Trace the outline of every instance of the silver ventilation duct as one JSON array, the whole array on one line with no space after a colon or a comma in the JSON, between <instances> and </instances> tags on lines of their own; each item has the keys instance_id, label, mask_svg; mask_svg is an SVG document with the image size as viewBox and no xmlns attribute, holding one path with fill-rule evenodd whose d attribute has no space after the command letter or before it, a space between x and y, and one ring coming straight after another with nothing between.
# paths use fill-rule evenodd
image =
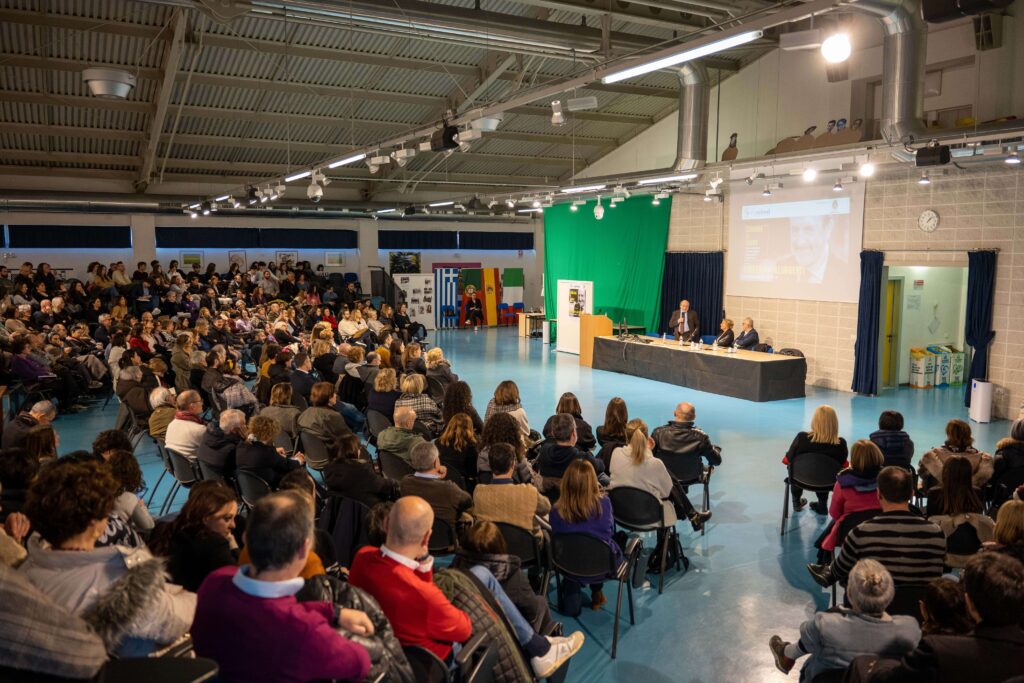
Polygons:
<instances>
[{"instance_id":1,"label":"silver ventilation duct","mask_svg":"<svg viewBox=\"0 0 1024 683\"><path fill-rule=\"evenodd\" d=\"M884 29L882 85L882 109L879 134L889 143L898 143L909 136L919 140L927 134L924 119L924 88L928 29L921 13L921 0L853 0L850 8L878 18Z\"/></svg>"}]
</instances>

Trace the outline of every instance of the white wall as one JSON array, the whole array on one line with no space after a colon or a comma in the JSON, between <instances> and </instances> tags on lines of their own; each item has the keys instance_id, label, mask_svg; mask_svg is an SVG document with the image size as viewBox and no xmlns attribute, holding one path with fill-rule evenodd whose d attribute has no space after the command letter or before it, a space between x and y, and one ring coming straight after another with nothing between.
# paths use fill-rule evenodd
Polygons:
<instances>
[{"instance_id":1,"label":"white wall","mask_svg":"<svg viewBox=\"0 0 1024 683\"><path fill-rule=\"evenodd\" d=\"M720 159L733 132L738 133L739 160L763 155L785 137L802 134L807 125L818 125L815 135L822 133L829 119L850 118L854 83L861 79L880 79L882 64L881 29L877 22L869 22L855 37L868 43L855 49L849 61L849 79L829 84L820 54L816 51L770 52L725 80L710 92L708 156L709 163ZM975 105L975 119L982 121L1011 114L1024 115L1024 39L1017 40L1016 35L1024 35L1024 10L1016 9L1018 17L1008 17L1004 24L1004 47L979 53L975 50L972 23L967 20L931 26L926 63L933 65L974 56L974 65L944 70L942 94L925 98L925 112L965 105ZM675 112L579 173L580 178L664 168L672 163L676 147L678 116Z\"/></svg>"},{"instance_id":2,"label":"white wall","mask_svg":"<svg viewBox=\"0 0 1024 683\"><path fill-rule=\"evenodd\" d=\"M906 385L909 381L909 349L936 344L951 345L963 350L964 318L966 307L967 269L955 267L893 266L888 268L888 279L903 279L903 289L899 336L898 382ZM914 282L921 279L925 282L920 289L915 289ZM929 328L935 319L938 323L934 334ZM914 302L913 297L919 297L918 301Z\"/></svg>"},{"instance_id":3,"label":"white wall","mask_svg":"<svg viewBox=\"0 0 1024 683\"><path fill-rule=\"evenodd\" d=\"M542 303L541 274L543 267L542 242L543 222L537 219L526 222L463 222L379 221L371 219L342 219L276 218L211 216L194 220L187 217L144 214L60 214L36 212L0 212L0 223L45 225L57 223L64 225L128 225L132 227L132 249L90 249L88 233L84 229L80 249L9 249L3 259L5 264L16 269L18 264L28 260L35 264L45 261L56 267L72 267L69 277L83 277L88 263L96 260L106 263L122 260L133 270L136 262L156 258L165 264L173 259L180 259L180 252L196 250L159 248L155 246L155 227L190 227L205 226L211 229L262 228L346 229L358 231L360 250L345 250L346 266L337 270L358 272L365 287L369 287L371 266L387 266L388 252L378 250L377 229L452 230L531 232L535 235L535 249L519 253L510 251L455 251L423 250L423 262L427 267L436 262L480 262L483 267L520 267L524 269L526 306L538 306ZM222 273L227 270L229 249L203 249L205 263L215 262ZM247 262L275 260L277 252L287 248L246 249ZM325 261L324 253L333 249L299 249L299 260L308 260L315 266Z\"/></svg>"}]
</instances>

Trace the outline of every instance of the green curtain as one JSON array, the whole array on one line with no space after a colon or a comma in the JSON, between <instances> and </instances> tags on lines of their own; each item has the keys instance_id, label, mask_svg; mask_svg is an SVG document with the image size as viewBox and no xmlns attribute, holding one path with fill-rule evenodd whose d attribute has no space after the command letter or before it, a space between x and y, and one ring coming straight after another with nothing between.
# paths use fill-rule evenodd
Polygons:
<instances>
[{"instance_id":1,"label":"green curtain","mask_svg":"<svg viewBox=\"0 0 1024 683\"><path fill-rule=\"evenodd\" d=\"M573 279L594 282L593 313L603 312L616 324L624 318L631 324L644 324L648 331L658 330L662 280L672 199L661 200L658 206L653 206L651 196L630 198L611 207L607 199L601 200L605 210L601 221L594 218L595 199L572 211L569 204L560 204L544 210L545 240L544 245L546 310L550 316L555 316L558 279Z\"/></svg>"}]
</instances>

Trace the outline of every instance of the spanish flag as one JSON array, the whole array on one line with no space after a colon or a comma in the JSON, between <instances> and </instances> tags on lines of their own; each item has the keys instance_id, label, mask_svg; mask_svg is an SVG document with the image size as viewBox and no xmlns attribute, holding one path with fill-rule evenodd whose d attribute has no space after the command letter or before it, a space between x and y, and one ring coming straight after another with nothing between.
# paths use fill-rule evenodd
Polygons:
<instances>
[{"instance_id":1,"label":"spanish flag","mask_svg":"<svg viewBox=\"0 0 1024 683\"><path fill-rule=\"evenodd\" d=\"M482 305L485 325L498 325L497 305L501 302L501 283L497 267L484 269L461 269L460 276L462 291L462 310L465 311L465 307L474 292L479 292L479 297Z\"/></svg>"}]
</instances>

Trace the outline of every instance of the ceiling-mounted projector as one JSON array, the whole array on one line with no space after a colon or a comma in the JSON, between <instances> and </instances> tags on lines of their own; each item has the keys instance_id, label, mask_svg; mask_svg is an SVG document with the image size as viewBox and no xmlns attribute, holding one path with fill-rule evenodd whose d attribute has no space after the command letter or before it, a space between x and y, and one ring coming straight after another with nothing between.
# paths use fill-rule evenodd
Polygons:
<instances>
[{"instance_id":1,"label":"ceiling-mounted projector","mask_svg":"<svg viewBox=\"0 0 1024 683\"><path fill-rule=\"evenodd\" d=\"M121 69L97 68L89 68L82 71L82 76L93 96L108 99L125 99L137 82L135 75Z\"/></svg>"},{"instance_id":2,"label":"ceiling-mounted projector","mask_svg":"<svg viewBox=\"0 0 1024 683\"><path fill-rule=\"evenodd\" d=\"M924 167L944 165L950 163L951 159L950 147L947 145L939 145L936 141L932 141L928 146L917 149L915 157L915 162L917 167Z\"/></svg>"},{"instance_id":3,"label":"ceiling-mounted projector","mask_svg":"<svg viewBox=\"0 0 1024 683\"><path fill-rule=\"evenodd\" d=\"M430 149L435 152L458 148L459 145L458 138L459 129L455 126L445 124L442 128L436 131L431 135L430 142Z\"/></svg>"}]
</instances>

